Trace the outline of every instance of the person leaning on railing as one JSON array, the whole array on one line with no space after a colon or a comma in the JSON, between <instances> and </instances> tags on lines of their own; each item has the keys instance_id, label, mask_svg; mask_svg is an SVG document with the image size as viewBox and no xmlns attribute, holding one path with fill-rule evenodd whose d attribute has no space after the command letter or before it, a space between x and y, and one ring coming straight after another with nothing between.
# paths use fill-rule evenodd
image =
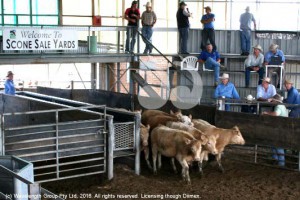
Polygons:
<instances>
[{"instance_id":1,"label":"person leaning on railing","mask_svg":"<svg viewBox=\"0 0 300 200\"><path fill-rule=\"evenodd\" d=\"M262 81L262 84L257 86L257 100L260 101L266 101L270 102L272 101L272 97L276 94L276 90L275 86L271 84L271 79L269 77L265 77Z\"/></svg>"},{"instance_id":2,"label":"person leaning on railing","mask_svg":"<svg viewBox=\"0 0 300 200\"><path fill-rule=\"evenodd\" d=\"M14 74L13 75L12 71L8 71L6 78L7 78L7 79L4 85L5 87L4 93L7 94L11 95L15 95L15 91L16 91L13 80Z\"/></svg>"},{"instance_id":3,"label":"person leaning on railing","mask_svg":"<svg viewBox=\"0 0 300 200\"><path fill-rule=\"evenodd\" d=\"M292 80L286 79L284 83L286 89L288 93L287 98L282 102L289 104L293 104L300 105L300 97L299 93L296 88L293 87L293 82L291 81ZM300 106L296 106L298 107L294 107L288 108L291 110L289 114L289 117L296 118L300 118Z\"/></svg>"},{"instance_id":4,"label":"person leaning on railing","mask_svg":"<svg viewBox=\"0 0 300 200\"><path fill-rule=\"evenodd\" d=\"M262 112L263 115L267 115L284 117L288 117L288 111L285 106L286 105L278 105L279 103L283 103L282 100L283 99L278 93L271 98L271 102L275 103L277 104L274 109L274 111L268 111ZM274 153L272 157L277 161L279 166L285 166L285 155L284 149L280 148L272 148L273 153Z\"/></svg>"}]
</instances>

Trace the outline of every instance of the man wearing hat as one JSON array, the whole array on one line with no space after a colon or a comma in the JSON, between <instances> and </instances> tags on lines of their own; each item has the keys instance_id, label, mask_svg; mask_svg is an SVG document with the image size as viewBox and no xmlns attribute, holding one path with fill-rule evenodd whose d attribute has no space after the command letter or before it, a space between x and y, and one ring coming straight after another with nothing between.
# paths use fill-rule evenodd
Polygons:
<instances>
[{"instance_id":1,"label":"man wearing hat","mask_svg":"<svg viewBox=\"0 0 300 200\"><path fill-rule=\"evenodd\" d=\"M256 29L256 22L254 16L250 12L249 13L250 9L248 5L245 10L245 13L241 14L240 19L240 32L241 50L242 51L241 55L249 55L251 42L251 22L255 23L254 24L254 29Z\"/></svg>"},{"instance_id":2,"label":"man wearing hat","mask_svg":"<svg viewBox=\"0 0 300 200\"><path fill-rule=\"evenodd\" d=\"M136 41L136 37L138 25L138 21L140 18L140 12L138 8L138 3L137 1L133 1L131 7L126 9L125 14L125 19L128 20L128 24L126 36L127 37L126 39L125 52L130 53L128 52L133 52Z\"/></svg>"},{"instance_id":3,"label":"man wearing hat","mask_svg":"<svg viewBox=\"0 0 300 200\"><path fill-rule=\"evenodd\" d=\"M152 28L156 22L157 18L155 13L156 12L152 11L152 6L150 2L147 2L146 7L146 12L145 10L142 14L141 20L142 24L142 34L144 38L143 37L146 46L144 52L142 53L147 54L152 53L152 45L148 43L152 43L152 38L153 30Z\"/></svg>"},{"instance_id":4,"label":"man wearing hat","mask_svg":"<svg viewBox=\"0 0 300 200\"><path fill-rule=\"evenodd\" d=\"M293 104L300 105L300 97L299 93L296 88L293 87L293 83L290 79L286 79L284 83L286 89L288 93L287 95L287 99L284 100L284 103L291 104ZM300 106L298 107L294 107L288 108L291 110L289 114L289 117L296 118L300 118Z\"/></svg>"},{"instance_id":5,"label":"man wearing hat","mask_svg":"<svg viewBox=\"0 0 300 200\"><path fill-rule=\"evenodd\" d=\"M264 74L263 61L264 63L264 56L262 53L262 47L259 45L257 45L253 47L253 53L249 55L244 64L245 68L245 84L248 89L250 82L250 72L253 71L257 72L259 75L259 80L258 85L262 83L262 81Z\"/></svg>"},{"instance_id":6,"label":"man wearing hat","mask_svg":"<svg viewBox=\"0 0 300 200\"><path fill-rule=\"evenodd\" d=\"M288 111L285 106L286 105L277 105L282 102L283 97L281 95L277 94L271 98L271 102L275 103L277 104L274 109L274 111L266 111L261 114L266 115L285 117L288 117ZM277 161L279 166L285 166L285 155L284 149L280 148L272 148L273 153L274 153L272 157Z\"/></svg>"},{"instance_id":7,"label":"man wearing hat","mask_svg":"<svg viewBox=\"0 0 300 200\"><path fill-rule=\"evenodd\" d=\"M269 48L269 50L265 55L265 60L264 64L267 65L284 65L285 61L285 57L283 51L279 49L278 50L279 46L276 44L271 44ZM282 70L282 80L280 80L280 72L281 68L279 67L268 67L268 74L266 74L266 76L271 77L273 72L276 72L279 78L277 79L276 80L276 85L279 89L279 82L285 80L285 72L283 67Z\"/></svg>"},{"instance_id":8,"label":"man wearing hat","mask_svg":"<svg viewBox=\"0 0 300 200\"><path fill-rule=\"evenodd\" d=\"M265 77L262 81L262 84L257 86L257 100L260 101L266 101L271 102L272 98L276 93L276 89L274 85L271 84L271 79L269 77Z\"/></svg>"},{"instance_id":9,"label":"man wearing hat","mask_svg":"<svg viewBox=\"0 0 300 200\"><path fill-rule=\"evenodd\" d=\"M193 16L192 15L192 12L191 14L186 6L188 5L186 3L182 1L179 5L179 8L176 15L177 21L177 25L179 33L179 53L182 54L189 54L187 51L187 43L189 35L189 26L190 28L189 17Z\"/></svg>"},{"instance_id":10,"label":"man wearing hat","mask_svg":"<svg viewBox=\"0 0 300 200\"><path fill-rule=\"evenodd\" d=\"M5 84L4 83L5 88L4 93L7 94L11 95L15 95L15 88L13 80L14 73L13 75L12 71L8 71L6 78L7 78Z\"/></svg>"},{"instance_id":11,"label":"man wearing hat","mask_svg":"<svg viewBox=\"0 0 300 200\"><path fill-rule=\"evenodd\" d=\"M208 5L207 7L204 7L206 14L202 16L201 21L201 22L203 25L202 36L201 49L204 50L205 50L206 44L208 43L208 39L210 44L211 43L213 45L213 49L216 50L217 48L215 42L215 37L214 26L215 16L212 12L211 14L211 9Z\"/></svg>"},{"instance_id":12,"label":"man wearing hat","mask_svg":"<svg viewBox=\"0 0 300 200\"><path fill-rule=\"evenodd\" d=\"M240 99L239 95L233 83L229 82L229 74L225 73L222 73L224 74L220 77L221 81L221 82L217 87L215 91L214 97L217 98L225 98L223 97L230 99ZM228 111L230 110L230 106L229 104L225 104L225 110Z\"/></svg>"}]
</instances>

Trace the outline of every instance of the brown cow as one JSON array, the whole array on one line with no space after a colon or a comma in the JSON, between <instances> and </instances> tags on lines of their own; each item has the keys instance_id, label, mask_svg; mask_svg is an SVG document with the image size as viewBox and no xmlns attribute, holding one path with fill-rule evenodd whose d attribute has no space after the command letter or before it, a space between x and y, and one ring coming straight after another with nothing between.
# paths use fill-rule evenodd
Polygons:
<instances>
[{"instance_id":1,"label":"brown cow","mask_svg":"<svg viewBox=\"0 0 300 200\"><path fill-rule=\"evenodd\" d=\"M140 131L141 147L141 151L144 151L145 160L146 160L148 168L151 170L152 170L151 163L150 165L149 158L149 143L148 145L149 134L150 126L148 125L146 126L142 124L140 124Z\"/></svg>"},{"instance_id":2,"label":"brown cow","mask_svg":"<svg viewBox=\"0 0 300 200\"><path fill-rule=\"evenodd\" d=\"M185 131L178 130L172 129L162 125L161 125L153 129L151 133L152 150L153 166L153 170L154 174L157 174L156 163L157 157L158 155L158 168L161 169L161 155L168 157L175 157L182 166L182 175L183 179L187 181L189 185L191 183L189 173L189 169L188 162L195 160L196 161L200 161L200 155L202 143L198 140L191 134Z\"/></svg>"},{"instance_id":3,"label":"brown cow","mask_svg":"<svg viewBox=\"0 0 300 200\"><path fill-rule=\"evenodd\" d=\"M200 119L193 119L192 121L194 125L194 127L203 132L204 132L209 129L212 128L216 128L216 126L212 125L208 122L204 120Z\"/></svg>"},{"instance_id":4,"label":"brown cow","mask_svg":"<svg viewBox=\"0 0 300 200\"><path fill-rule=\"evenodd\" d=\"M204 151L208 152L215 155L215 154L219 153L218 152L216 148L216 143L218 136L219 135L212 135L214 134L208 135L207 135L201 131L193 127L191 127L179 122L167 122L166 126L171 128L181 130L186 131L190 133L197 139L201 141L202 141L203 147L202 149L200 158L205 156L206 155L202 152ZM202 162L203 158L198 162L199 170L201 173L202 175ZM174 162L174 158L172 161L172 165L175 172L176 168Z\"/></svg>"},{"instance_id":5,"label":"brown cow","mask_svg":"<svg viewBox=\"0 0 300 200\"><path fill-rule=\"evenodd\" d=\"M171 114L163 112L164 111L154 110L147 110L142 113L142 123L145 124L149 124L151 129L153 129L159 125L160 124L164 125L169 121L177 121L182 122L188 125L193 125L191 121L191 114L190 116L186 116L182 115L181 111L174 113L171 110Z\"/></svg>"},{"instance_id":6,"label":"brown cow","mask_svg":"<svg viewBox=\"0 0 300 200\"><path fill-rule=\"evenodd\" d=\"M235 144L244 145L245 143L245 141L238 127L236 126L235 126L231 129L227 129L217 128L211 127L207 130L204 132L208 135L214 135L218 137L217 140L216 146L218 153L216 156L216 159L219 167L222 172L224 172L224 169L221 163L221 156L226 146L230 144ZM208 158L208 154L209 152L204 150L203 152L203 156L201 156L201 159L207 160ZM202 174L202 166L199 166L199 169ZM202 163L202 160L199 162Z\"/></svg>"}]
</instances>

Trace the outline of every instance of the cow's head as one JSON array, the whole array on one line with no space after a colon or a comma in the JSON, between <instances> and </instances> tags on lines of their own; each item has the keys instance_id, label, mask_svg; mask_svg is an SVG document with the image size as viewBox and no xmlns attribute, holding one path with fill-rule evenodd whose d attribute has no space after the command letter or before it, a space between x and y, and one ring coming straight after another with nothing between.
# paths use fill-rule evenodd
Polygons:
<instances>
[{"instance_id":1,"label":"cow's head","mask_svg":"<svg viewBox=\"0 0 300 200\"><path fill-rule=\"evenodd\" d=\"M193 158L193 160L198 161L200 161L200 156L202 148L202 142L200 140L192 139L194 140L186 139L186 143L188 146L190 152Z\"/></svg>"},{"instance_id":2,"label":"cow's head","mask_svg":"<svg viewBox=\"0 0 300 200\"><path fill-rule=\"evenodd\" d=\"M245 141L238 127L236 126L235 126L231 129L232 135L230 142L232 144L237 144L244 145L245 143Z\"/></svg>"},{"instance_id":3,"label":"cow's head","mask_svg":"<svg viewBox=\"0 0 300 200\"><path fill-rule=\"evenodd\" d=\"M148 141L149 135L150 125L145 126L142 124L141 123L140 130L140 135L142 146L148 146Z\"/></svg>"},{"instance_id":4,"label":"cow's head","mask_svg":"<svg viewBox=\"0 0 300 200\"><path fill-rule=\"evenodd\" d=\"M220 135L202 135L207 138L207 143L203 144L205 146L206 150L215 155L216 153L217 155L218 151L216 147L217 140L219 136Z\"/></svg>"},{"instance_id":5,"label":"cow's head","mask_svg":"<svg viewBox=\"0 0 300 200\"><path fill-rule=\"evenodd\" d=\"M170 114L171 114L177 117L179 122L181 122L186 125L191 126L193 127L194 125L192 121L192 115L190 114L189 116L185 115L184 116L181 112L181 110L180 110L174 113L171 109Z\"/></svg>"}]
</instances>

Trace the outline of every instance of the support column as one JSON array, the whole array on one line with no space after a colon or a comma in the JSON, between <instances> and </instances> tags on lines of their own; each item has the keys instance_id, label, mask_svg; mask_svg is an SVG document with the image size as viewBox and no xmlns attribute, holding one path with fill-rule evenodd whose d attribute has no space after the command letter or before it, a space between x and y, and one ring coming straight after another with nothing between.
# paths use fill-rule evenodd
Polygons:
<instances>
[{"instance_id":1,"label":"support column","mask_svg":"<svg viewBox=\"0 0 300 200\"><path fill-rule=\"evenodd\" d=\"M120 67L120 63L117 63L117 92L121 93L120 92L120 84L121 86L120 81L121 81L120 78L121 80L120 75L120 69L121 71Z\"/></svg>"},{"instance_id":2,"label":"support column","mask_svg":"<svg viewBox=\"0 0 300 200\"><path fill-rule=\"evenodd\" d=\"M96 89L97 73L96 75L97 69L97 63L91 63L91 89Z\"/></svg>"}]
</instances>

